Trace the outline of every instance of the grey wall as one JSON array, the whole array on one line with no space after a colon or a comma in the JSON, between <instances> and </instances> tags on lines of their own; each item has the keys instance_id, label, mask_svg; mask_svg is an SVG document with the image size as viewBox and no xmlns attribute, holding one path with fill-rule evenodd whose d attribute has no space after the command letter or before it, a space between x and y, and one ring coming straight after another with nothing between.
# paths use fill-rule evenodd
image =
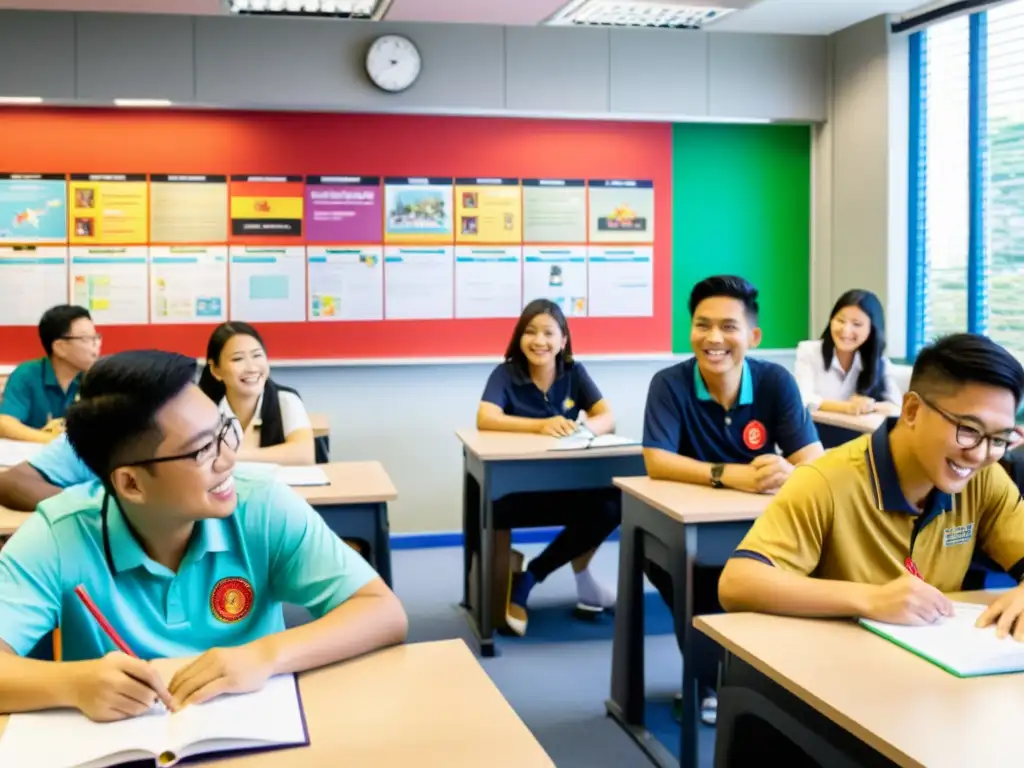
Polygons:
<instances>
[{"instance_id":1,"label":"grey wall","mask_svg":"<svg viewBox=\"0 0 1024 768\"><path fill-rule=\"evenodd\" d=\"M108 103L115 98L166 98L178 103L233 108L309 109L457 113L543 114L587 117L608 116L650 119L697 118L761 118L816 122L826 118L825 38L655 30L615 30L324 21L320 20L0 11L0 96L40 96L59 103ZM405 93L394 95L375 90L365 75L363 61L370 40L389 31L406 34L420 46L424 62L421 79Z\"/></svg>"},{"instance_id":2,"label":"grey wall","mask_svg":"<svg viewBox=\"0 0 1024 768\"><path fill-rule=\"evenodd\" d=\"M906 350L909 65L907 36L892 36L886 17L878 17L830 36L827 50L829 102L828 122L815 127L812 286L812 328L823 328L834 300L848 288L865 288L875 291L886 305L889 353L900 358Z\"/></svg>"}]
</instances>

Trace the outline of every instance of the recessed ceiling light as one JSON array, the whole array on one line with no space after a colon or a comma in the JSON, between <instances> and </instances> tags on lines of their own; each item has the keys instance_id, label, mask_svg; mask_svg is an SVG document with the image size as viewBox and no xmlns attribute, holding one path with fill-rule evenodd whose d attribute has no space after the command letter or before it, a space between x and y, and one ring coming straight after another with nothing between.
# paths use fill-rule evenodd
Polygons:
<instances>
[{"instance_id":1,"label":"recessed ceiling light","mask_svg":"<svg viewBox=\"0 0 1024 768\"><path fill-rule=\"evenodd\" d=\"M609 26L690 29L699 29L733 12L735 8L728 8L681 4L670 0L573 0L544 23L550 25Z\"/></svg>"},{"instance_id":2,"label":"recessed ceiling light","mask_svg":"<svg viewBox=\"0 0 1024 768\"><path fill-rule=\"evenodd\" d=\"M392 0L229 0L229 12L241 15L267 15L312 17L329 17L378 20L384 16Z\"/></svg>"},{"instance_id":3,"label":"recessed ceiling light","mask_svg":"<svg viewBox=\"0 0 1024 768\"><path fill-rule=\"evenodd\" d=\"M172 101L165 99L137 98L117 98L113 100L116 106L127 107L168 107L172 105Z\"/></svg>"},{"instance_id":4,"label":"recessed ceiling light","mask_svg":"<svg viewBox=\"0 0 1024 768\"><path fill-rule=\"evenodd\" d=\"M0 104L38 104L43 102L43 98L35 96L0 96Z\"/></svg>"}]
</instances>

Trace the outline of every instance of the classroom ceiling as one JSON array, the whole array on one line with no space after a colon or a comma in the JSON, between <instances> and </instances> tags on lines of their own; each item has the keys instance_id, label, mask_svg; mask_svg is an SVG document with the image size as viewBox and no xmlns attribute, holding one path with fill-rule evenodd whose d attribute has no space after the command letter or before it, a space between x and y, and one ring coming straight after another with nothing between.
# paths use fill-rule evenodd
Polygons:
<instances>
[{"instance_id":1,"label":"classroom ceiling","mask_svg":"<svg viewBox=\"0 0 1024 768\"><path fill-rule=\"evenodd\" d=\"M923 5L925 0L666 0L688 5L713 5L741 8L707 28L711 30L741 32L781 33L819 35L829 34L875 16L887 13L901 14ZM530 25L540 24L565 5L568 0L393 0L384 18L388 21ZM203 15L221 15L227 12L224 0L0 0L0 9L173 13Z\"/></svg>"}]
</instances>

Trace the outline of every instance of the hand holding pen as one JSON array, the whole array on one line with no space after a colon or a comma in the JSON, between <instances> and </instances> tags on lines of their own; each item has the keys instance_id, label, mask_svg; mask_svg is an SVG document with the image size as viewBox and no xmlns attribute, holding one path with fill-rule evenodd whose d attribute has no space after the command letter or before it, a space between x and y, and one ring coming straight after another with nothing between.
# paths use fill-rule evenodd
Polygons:
<instances>
[{"instance_id":1,"label":"hand holding pen","mask_svg":"<svg viewBox=\"0 0 1024 768\"><path fill-rule=\"evenodd\" d=\"M119 650L93 661L68 663L64 662L71 676L71 703L90 719L103 722L119 720L144 714L157 702L172 710L172 698L161 676L153 665L139 658L120 637L89 596L84 587L80 585L74 590L82 603Z\"/></svg>"}]
</instances>

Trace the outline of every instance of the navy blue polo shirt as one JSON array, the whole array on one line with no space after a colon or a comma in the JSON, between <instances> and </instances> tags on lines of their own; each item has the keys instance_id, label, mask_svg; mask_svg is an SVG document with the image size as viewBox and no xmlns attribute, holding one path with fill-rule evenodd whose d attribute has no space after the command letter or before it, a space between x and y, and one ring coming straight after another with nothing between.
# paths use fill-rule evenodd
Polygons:
<instances>
[{"instance_id":1,"label":"navy blue polo shirt","mask_svg":"<svg viewBox=\"0 0 1024 768\"><path fill-rule=\"evenodd\" d=\"M581 363L573 362L563 367L547 393L541 391L526 372L520 371L508 361L498 366L491 374L486 384L482 400L499 406L506 415L528 418L544 419L559 415L574 421L581 411L587 412L603 398L601 393Z\"/></svg>"},{"instance_id":2,"label":"navy blue polo shirt","mask_svg":"<svg viewBox=\"0 0 1024 768\"><path fill-rule=\"evenodd\" d=\"M656 373L650 385L645 412L643 442L644 448L654 448L710 463L748 464L758 455L774 452L777 446L787 457L819 440L817 431L803 402L795 379L783 366L766 361L748 358L744 360L739 396L729 411L712 399L700 373L695 357Z\"/></svg>"}]
</instances>

